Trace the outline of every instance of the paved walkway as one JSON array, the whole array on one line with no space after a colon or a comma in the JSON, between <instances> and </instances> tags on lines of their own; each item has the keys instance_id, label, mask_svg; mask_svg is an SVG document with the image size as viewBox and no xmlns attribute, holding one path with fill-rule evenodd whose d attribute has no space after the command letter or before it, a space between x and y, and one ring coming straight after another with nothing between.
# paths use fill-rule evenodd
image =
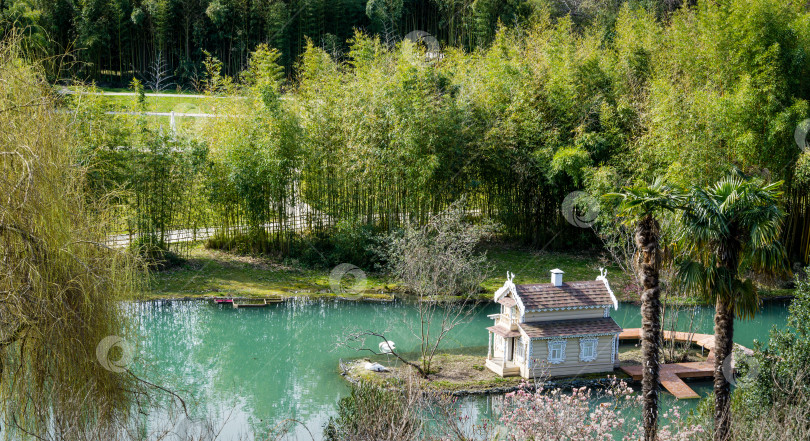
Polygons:
<instances>
[{"instance_id":1,"label":"paved walkway","mask_svg":"<svg viewBox=\"0 0 810 441\"><path fill-rule=\"evenodd\" d=\"M58 90L58 92L64 94L72 95L77 94L104 96L136 96L136 93L132 92L118 92L104 91L100 92L78 91L66 88L62 88ZM212 96L199 94L169 93L145 93L146 97L184 98L200 99L211 98L223 98L218 96Z\"/></svg>"},{"instance_id":2,"label":"paved walkway","mask_svg":"<svg viewBox=\"0 0 810 441\"><path fill-rule=\"evenodd\" d=\"M682 380L688 378L702 378L713 377L715 356L714 354L715 342L714 336L705 334L681 332L663 331L663 340L673 340L677 342L694 344L710 351L706 361L696 362L661 364L659 368L659 381L663 387L677 398L682 399L700 398L701 397ZM632 366L621 366L621 369L635 380L641 380L643 375L643 367L637 364ZM641 328L627 328L619 336L619 340L639 340L641 335ZM754 354L750 349L741 347L746 354Z\"/></svg>"}]
</instances>

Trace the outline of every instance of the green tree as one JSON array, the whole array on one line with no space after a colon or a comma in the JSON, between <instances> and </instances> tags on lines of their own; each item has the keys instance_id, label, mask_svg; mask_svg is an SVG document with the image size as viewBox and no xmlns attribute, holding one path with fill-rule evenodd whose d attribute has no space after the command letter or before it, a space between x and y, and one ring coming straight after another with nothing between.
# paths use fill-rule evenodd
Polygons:
<instances>
[{"instance_id":1,"label":"green tree","mask_svg":"<svg viewBox=\"0 0 810 441\"><path fill-rule=\"evenodd\" d=\"M626 188L619 196L623 199L619 208L622 215L626 216L629 223L635 224L635 241L638 253L637 278L641 281L643 290L641 295L643 376L642 383L643 417L645 440L655 441L657 434L659 383L659 363L662 339L661 326L661 292L659 275L662 263L661 229L658 219L662 212L675 212L685 198L679 189L667 185L659 178L649 184Z\"/></svg>"},{"instance_id":2,"label":"green tree","mask_svg":"<svg viewBox=\"0 0 810 441\"><path fill-rule=\"evenodd\" d=\"M99 344L108 336L127 336L127 320L118 301L133 298L143 286L138 263L128 254L104 245L112 223L109 195L91 199L83 192L89 172L79 161L78 141L71 126L73 116L58 110L56 98L50 94L43 67L22 58L18 40L0 41L0 123L1 166L5 173L0 185L4 195L0 207L0 400L3 404L0 415L6 434L12 438L81 438L86 428L97 429L92 435L109 439L130 414L133 395L138 389L134 377L124 372L112 372L104 356L116 361L115 355L99 353Z\"/></svg>"},{"instance_id":3,"label":"green tree","mask_svg":"<svg viewBox=\"0 0 810 441\"><path fill-rule=\"evenodd\" d=\"M687 257L679 264L678 277L685 289L702 294L716 305L714 324L715 339L714 394L715 441L727 441L730 428L730 384L723 371L724 364L732 354L734 325L734 318L748 318L755 315L759 306L757 291L751 279L746 277L747 271L778 272L784 268L786 256L780 237L784 213L779 206L781 181L767 184L760 178L745 176L736 171L709 187L693 187L689 192L682 218L681 246Z\"/></svg>"},{"instance_id":4,"label":"green tree","mask_svg":"<svg viewBox=\"0 0 810 441\"><path fill-rule=\"evenodd\" d=\"M401 17L403 8L403 0L369 0L366 5L366 13L373 23L377 26L379 31L387 42L391 43L397 31L397 25Z\"/></svg>"}]
</instances>

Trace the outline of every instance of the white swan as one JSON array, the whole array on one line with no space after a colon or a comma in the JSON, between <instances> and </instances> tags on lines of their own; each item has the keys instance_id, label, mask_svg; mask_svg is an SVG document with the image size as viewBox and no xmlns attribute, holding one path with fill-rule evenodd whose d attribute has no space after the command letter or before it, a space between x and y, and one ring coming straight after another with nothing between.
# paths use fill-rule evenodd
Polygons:
<instances>
[{"instance_id":1,"label":"white swan","mask_svg":"<svg viewBox=\"0 0 810 441\"><path fill-rule=\"evenodd\" d=\"M395 343L392 341L387 341L387 340L380 343L379 344L379 351L384 354L388 354L392 353L395 349Z\"/></svg>"},{"instance_id":2,"label":"white swan","mask_svg":"<svg viewBox=\"0 0 810 441\"><path fill-rule=\"evenodd\" d=\"M373 363L367 362L365 365L365 369L370 371L379 372L387 372L388 370L387 368L378 363Z\"/></svg>"}]
</instances>

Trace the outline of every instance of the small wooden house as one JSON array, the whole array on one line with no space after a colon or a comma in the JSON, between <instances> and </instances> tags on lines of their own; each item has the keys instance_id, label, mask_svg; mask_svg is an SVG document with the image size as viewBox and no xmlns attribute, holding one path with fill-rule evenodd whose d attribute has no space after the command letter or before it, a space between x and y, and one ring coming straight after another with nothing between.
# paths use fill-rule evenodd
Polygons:
<instances>
[{"instance_id":1,"label":"small wooden house","mask_svg":"<svg viewBox=\"0 0 810 441\"><path fill-rule=\"evenodd\" d=\"M500 306L500 313L489 315L494 321L494 326L488 327L489 343L486 364L487 368L502 376L521 376L528 379L537 376L565 376L612 371L618 364L618 336L622 330L610 315L611 309L618 309L618 303L610 287L604 269L594 281L563 282L563 271L554 268L551 272L551 283L543 284L515 285L512 280L515 276L509 273L506 283L494 294L494 299Z\"/></svg>"}]
</instances>

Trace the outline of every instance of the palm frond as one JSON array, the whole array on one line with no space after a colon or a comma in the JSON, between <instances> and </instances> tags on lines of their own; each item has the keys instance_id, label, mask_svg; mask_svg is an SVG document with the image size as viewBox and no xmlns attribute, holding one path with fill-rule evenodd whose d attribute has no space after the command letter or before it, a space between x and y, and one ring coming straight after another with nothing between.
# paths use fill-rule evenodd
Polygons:
<instances>
[{"instance_id":1,"label":"palm frond","mask_svg":"<svg viewBox=\"0 0 810 441\"><path fill-rule=\"evenodd\" d=\"M688 256L679 266L677 276L683 288L691 293L701 289L704 296L713 299L722 298L735 306L735 311L742 316L752 316L756 311L758 300L755 287L748 281L741 281L738 275L749 269L759 272L779 272L785 270L787 261L784 247L779 240L785 213L779 206L781 181L767 184L760 178L746 176L738 171L730 174L713 185L705 188L691 187L685 205L678 237L679 247ZM719 261L720 251L739 249L741 254L724 262ZM737 268L726 268L730 264L736 264Z\"/></svg>"},{"instance_id":2,"label":"palm frond","mask_svg":"<svg viewBox=\"0 0 810 441\"><path fill-rule=\"evenodd\" d=\"M786 251L784 245L779 241L774 241L759 246L746 249L741 263L741 268L749 268L755 272L780 275L790 275L790 270Z\"/></svg>"},{"instance_id":3,"label":"palm frond","mask_svg":"<svg viewBox=\"0 0 810 441\"><path fill-rule=\"evenodd\" d=\"M684 292L700 295L704 295L708 292L707 288L708 284L708 275L705 266L700 262L692 260L684 260L677 263L676 270L677 280L679 289Z\"/></svg>"},{"instance_id":4,"label":"palm frond","mask_svg":"<svg viewBox=\"0 0 810 441\"><path fill-rule=\"evenodd\" d=\"M756 288L750 279L745 279L744 281L736 280L734 282L732 298L734 307L734 311L736 318L747 320L755 317L756 313L759 309L760 305L760 299Z\"/></svg>"},{"instance_id":5,"label":"palm frond","mask_svg":"<svg viewBox=\"0 0 810 441\"><path fill-rule=\"evenodd\" d=\"M630 187L623 188L623 193L612 193L604 196L610 199L622 198L619 207L620 213L628 218L629 222L635 222L647 216L663 212L675 212L685 203L685 192L679 187L666 184L660 177L647 184L640 184Z\"/></svg>"}]
</instances>

